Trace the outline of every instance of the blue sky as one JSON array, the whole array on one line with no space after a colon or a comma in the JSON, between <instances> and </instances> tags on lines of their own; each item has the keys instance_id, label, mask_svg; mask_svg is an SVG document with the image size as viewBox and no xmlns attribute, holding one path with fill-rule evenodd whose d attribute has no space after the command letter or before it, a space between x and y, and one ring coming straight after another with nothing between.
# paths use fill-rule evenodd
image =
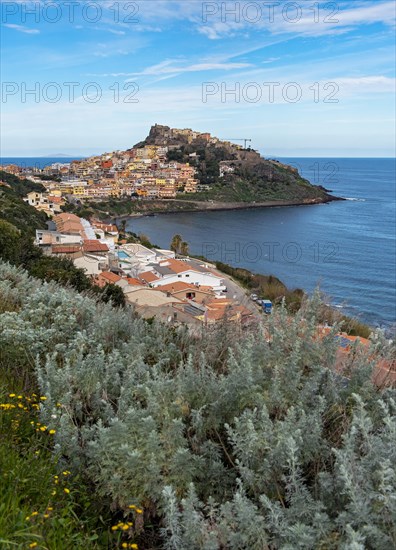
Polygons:
<instances>
[{"instance_id":1,"label":"blue sky","mask_svg":"<svg viewBox=\"0 0 396 550\"><path fill-rule=\"evenodd\" d=\"M128 148L146 136L151 125L157 123L206 131L223 139L252 138L252 146L268 156L395 156L395 2L386 0L362 0L316 3L310 0L294 2L248 1L147 0L134 2L121 0L2 2L1 31L2 61L2 119L1 152L3 156L44 156L56 153L83 155Z\"/></svg>"}]
</instances>

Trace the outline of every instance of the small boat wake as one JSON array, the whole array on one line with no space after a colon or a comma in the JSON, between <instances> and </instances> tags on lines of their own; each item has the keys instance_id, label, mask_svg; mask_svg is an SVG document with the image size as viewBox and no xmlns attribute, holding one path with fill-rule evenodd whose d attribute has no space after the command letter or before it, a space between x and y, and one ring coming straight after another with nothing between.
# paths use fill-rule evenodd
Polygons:
<instances>
[{"instance_id":1,"label":"small boat wake","mask_svg":"<svg viewBox=\"0 0 396 550\"><path fill-rule=\"evenodd\" d=\"M366 202L366 199L349 197L345 197L344 200L358 202Z\"/></svg>"}]
</instances>

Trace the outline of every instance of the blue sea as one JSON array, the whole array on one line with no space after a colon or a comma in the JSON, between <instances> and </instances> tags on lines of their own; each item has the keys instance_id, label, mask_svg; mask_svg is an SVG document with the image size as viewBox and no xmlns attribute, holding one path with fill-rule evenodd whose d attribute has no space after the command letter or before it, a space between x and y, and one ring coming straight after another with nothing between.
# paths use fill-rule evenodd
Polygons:
<instances>
[{"instance_id":1,"label":"blue sea","mask_svg":"<svg viewBox=\"0 0 396 550\"><path fill-rule=\"evenodd\" d=\"M55 163L60 163L64 164L69 163L74 160L79 160L83 157L0 157L0 165L14 164L23 168L32 167L40 169L51 165Z\"/></svg>"},{"instance_id":2,"label":"blue sea","mask_svg":"<svg viewBox=\"0 0 396 550\"><path fill-rule=\"evenodd\" d=\"M395 328L396 312L396 253L395 246L396 218L395 159L347 159L290 158L278 160L298 167L301 174L315 184L323 185L337 196L349 199L323 205L196 213L182 213L130 219L127 226L130 231L147 234L152 242L168 248L173 234L180 233L189 244L191 253L205 256L212 260L219 260L260 273L276 275L291 288L302 288L309 292L319 286L332 304L347 314L351 314L372 325L388 329Z\"/></svg>"}]
</instances>

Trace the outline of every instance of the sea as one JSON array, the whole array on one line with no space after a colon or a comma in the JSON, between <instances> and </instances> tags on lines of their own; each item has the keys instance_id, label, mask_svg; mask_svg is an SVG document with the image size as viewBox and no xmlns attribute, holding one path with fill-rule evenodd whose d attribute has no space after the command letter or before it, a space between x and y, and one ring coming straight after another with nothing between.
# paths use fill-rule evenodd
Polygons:
<instances>
[{"instance_id":1,"label":"sea","mask_svg":"<svg viewBox=\"0 0 396 550\"><path fill-rule=\"evenodd\" d=\"M23 168L27 168L34 167L38 169L42 169L55 163L59 163L64 164L69 163L74 160L79 160L83 157L0 157L0 165L5 165L14 164Z\"/></svg>"},{"instance_id":2,"label":"sea","mask_svg":"<svg viewBox=\"0 0 396 550\"><path fill-rule=\"evenodd\" d=\"M346 314L352 315L373 326L382 328L393 335L396 325L396 210L395 159L363 158L278 158L283 162L298 168L301 175L316 185L322 185L336 196L347 199L322 205L262 208L241 210L167 214L128 219L127 229L136 233L144 233L160 247L168 248L174 234L180 234L189 244L190 252L195 255L202 255L213 261L217 260L258 273L276 275L290 288L301 288L310 293L319 287L328 302ZM23 166L36 166L41 168L55 162L66 163L78 158L0 158L0 164L14 163Z\"/></svg>"}]
</instances>

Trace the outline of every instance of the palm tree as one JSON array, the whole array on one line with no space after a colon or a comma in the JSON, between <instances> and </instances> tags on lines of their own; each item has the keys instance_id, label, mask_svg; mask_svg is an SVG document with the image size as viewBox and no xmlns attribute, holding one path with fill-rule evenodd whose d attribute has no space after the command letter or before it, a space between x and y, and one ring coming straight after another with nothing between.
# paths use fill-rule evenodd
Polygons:
<instances>
[{"instance_id":1,"label":"palm tree","mask_svg":"<svg viewBox=\"0 0 396 550\"><path fill-rule=\"evenodd\" d=\"M120 233L124 235L125 235L126 231L126 221L124 218L122 221L121 219L120 228Z\"/></svg>"},{"instance_id":2,"label":"palm tree","mask_svg":"<svg viewBox=\"0 0 396 550\"><path fill-rule=\"evenodd\" d=\"M174 235L171 242L170 249L177 254L180 253L181 246L183 241L182 236L178 234Z\"/></svg>"}]
</instances>

